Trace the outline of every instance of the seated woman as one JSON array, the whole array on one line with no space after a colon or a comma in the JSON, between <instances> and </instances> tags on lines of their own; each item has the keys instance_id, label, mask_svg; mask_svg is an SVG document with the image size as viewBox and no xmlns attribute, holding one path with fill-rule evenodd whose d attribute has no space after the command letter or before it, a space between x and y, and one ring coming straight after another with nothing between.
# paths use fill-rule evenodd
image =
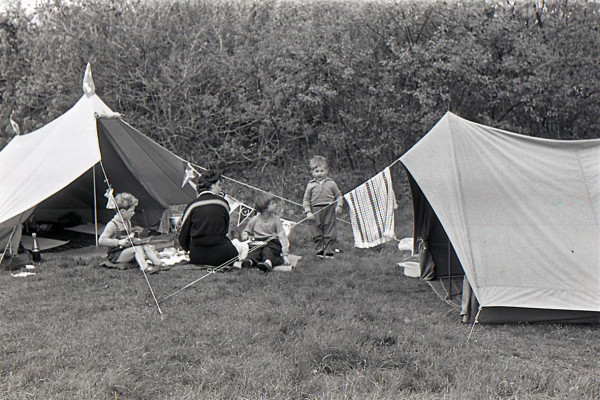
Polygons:
<instances>
[{"instance_id":1,"label":"seated woman","mask_svg":"<svg viewBox=\"0 0 600 400\"><path fill-rule=\"evenodd\" d=\"M230 218L229 213L229 204L221 195L221 174L213 170L208 170L199 177L196 184L196 189L199 196L185 208L183 215L179 238L179 242L182 248L190 253L190 263L214 266L225 266L238 260L238 253L236 249L227 236L229 229Z\"/></svg>"},{"instance_id":2,"label":"seated woman","mask_svg":"<svg viewBox=\"0 0 600 400\"><path fill-rule=\"evenodd\" d=\"M107 257L110 262L117 263L129 263L135 259L142 270L151 272L163 266L163 265L154 248L148 244L140 244L139 239L135 239L131 221L131 219L135 213L135 208L138 204L138 199L129 193L121 193L114 197L118 213L107 224L98 241L100 245L109 247ZM146 258L152 261L153 267L149 266Z\"/></svg>"}]
</instances>

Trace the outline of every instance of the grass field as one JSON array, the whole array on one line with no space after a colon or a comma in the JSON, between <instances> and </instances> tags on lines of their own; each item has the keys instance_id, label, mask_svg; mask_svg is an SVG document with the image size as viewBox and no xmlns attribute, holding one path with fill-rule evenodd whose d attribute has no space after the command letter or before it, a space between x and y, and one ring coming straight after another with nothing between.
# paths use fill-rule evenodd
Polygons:
<instances>
[{"instance_id":1,"label":"grass field","mask_svg":"<svg viewBox=\"0 0 600 400\"><path fill-rule=\"evenodd\" d=\"M476 326L468 343L471 326L460 323L456 310L440 300L425 282L403 276L403 270L397 267L399 252L392 244L375 250L354 250L345 232L342 253L334 260L319 260L310 255L307 242L297 238L292 252L304 256L295 271L264 274L253 269L211 275L160 303L163 317L159 313L140 270L114 270L97 267L102 258L88 259L54 255L46 257L34 276L14 279L8 271L0 271L1 316L0 391L2 399L504 399L600 399L599 327L588 325L513 324ZM159 300L206 274L198 270L172 270L149 276L150 283Z\"/></svg>"}]
</instances>

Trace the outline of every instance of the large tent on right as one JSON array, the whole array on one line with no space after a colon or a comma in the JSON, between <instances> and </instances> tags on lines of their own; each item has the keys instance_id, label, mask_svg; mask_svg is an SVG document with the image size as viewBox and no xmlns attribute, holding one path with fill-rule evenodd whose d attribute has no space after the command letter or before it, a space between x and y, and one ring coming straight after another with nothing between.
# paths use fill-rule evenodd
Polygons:
<instances>
[{"instance_id":1,"label":"large tent on right","mask_svg":"<svg viewBox=\"0 0 600 400\"><path fill-rule=\"evenodd\" d=\"M448 112L428 133L399 159L406 169L411 189L414 209L414 235L415 251L420 251L421 279L440 279L465 276L468 280L467 290L463 290L463 297L471 291L479 305L475 321L485 323L512 322L569 322L600 323L600 140L549 140L522 135L475 123Z\"/></svg>"}]
</instances>

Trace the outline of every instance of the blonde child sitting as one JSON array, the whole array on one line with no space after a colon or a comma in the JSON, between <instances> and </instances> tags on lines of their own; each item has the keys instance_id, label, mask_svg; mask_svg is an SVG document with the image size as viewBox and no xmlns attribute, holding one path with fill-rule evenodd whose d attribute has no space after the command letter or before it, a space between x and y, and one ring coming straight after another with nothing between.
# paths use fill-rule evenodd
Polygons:
<instances>
[{"instance_id":1,"label":"blonde child sitting","mask_svg":"<svg viewBox=\"0 0 600 400\"><path fill-rule=\"evenodd\" d=\"M131 219L135 213L135 208L139 203L138 199L129 193L121 193L114 197L117 209L117 213L107 224L98 241L100 245L109 247L107 255L108 261L115 263L129 263L135 259L142 270L150 272L153 272L164 265L153 247L148 244L141 244L140 239L135 238L131 221ZM153 262L153 267L149 266L146 258Z\"/></svg>"}]
</instances>

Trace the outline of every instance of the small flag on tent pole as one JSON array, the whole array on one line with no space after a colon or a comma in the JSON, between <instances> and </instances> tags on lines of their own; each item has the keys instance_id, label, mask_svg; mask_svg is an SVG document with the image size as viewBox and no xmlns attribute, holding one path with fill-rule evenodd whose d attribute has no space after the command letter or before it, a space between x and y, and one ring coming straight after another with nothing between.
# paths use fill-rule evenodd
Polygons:
<instances>
[{"instance_id":1,"label":"small flag on tent pole","mask_svg":"<svg viewBox=\"0 0 600 400\"><path fill-rule=\"evenodd\" d=\"M19 125L15 122L13 118L14 110L11 113L9 118L12 129L14 130L17 135L20 135L20 130Z\"/></svg>"},{"instance_id":2,"label":"small flag on tent pole","mask_svg":"<svg viewBox=\"0 0 600 400\"><path fill-rule=\"evenodd\" d=\"M238 221L237 225L238 227L243 223L251 216L254 211L254 209L242 203L240 204L239 210Z\"/></svg>"},{"instance_id":3,"label":"small flag on tent pole","mask_svg":"<svg viewBox=\"0 0 600 400\"><path fill-rule=\"evenodd\" d=\"M92 76L91 68L91 64L88 62L85 72L84 78L83 81L83 85L82 85L84 93L89 97L94 95L95 93L95 87Z\"/></svg>"},{"instance_id":4,"label":"small flag on tent pole","mask_svg":"<svg viewBox=\"0 0 600 400\"><path fill-rule=\"evenodd\" d=\"M104 196L107 197L108 201L106 207L106 209L116 209L116 203L113 194L113 189L109 187L105 193Z\"/></svg>"},{"instance_id":5,"label":"small flag on tent pole","mask_svg":"<svg viewBox=\"0 0 600 400\"><path fill-rule=\"evenodd\" d=\"M394 227L394 210L396 207L396 202L392 184L390 169L389 167L384 170L366 182L356 188L344 196L349 206L349 211L351 218L355 247L360 248L368 248L377 246L395 238Z\"/></svg>"},{"instance_id":6,"label":"small flag on tent pole","mask_svg":"<svg viewBox=\"0 0 600 400\"><path fill-rule=\"evenodd\" d=\"M193 180L197 174L196 170L190 165L192 164L187 163L187 165L184 173L185 173L183 182L181 186L182 188L187 184L189 184L195 191L196 189L196 185L193 181Z\"/></svg>"}]
</instances>

